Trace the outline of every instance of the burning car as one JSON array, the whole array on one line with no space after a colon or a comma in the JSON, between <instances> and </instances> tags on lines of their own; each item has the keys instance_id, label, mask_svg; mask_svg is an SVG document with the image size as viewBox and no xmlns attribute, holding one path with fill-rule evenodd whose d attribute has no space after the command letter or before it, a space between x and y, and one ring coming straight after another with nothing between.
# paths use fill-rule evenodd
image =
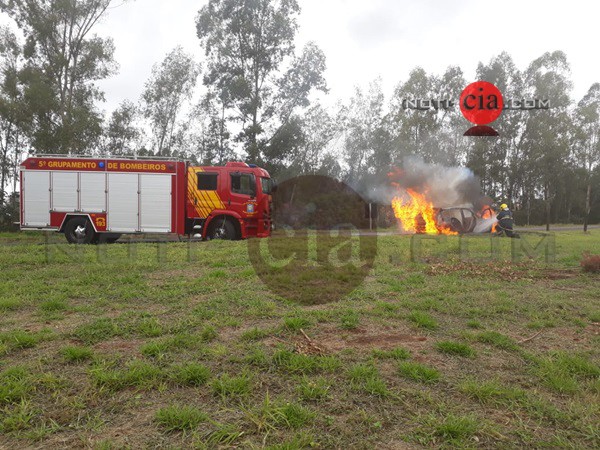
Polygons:
<instances>
[{"instance_id":1,"label":"burning car","mask_svg":"<svg viewBox=\"0 0 600 450\"><path fill-rule=\"evenodd\" d=\"M406 233L455 235L469 233L487 233L495 231L496 214L492 207L487 205L476 211L474 207L466 206L442 207L435 207L427 197L427 193L418 193L408 188L405 195L395 197L392 201L392 208L402 230Z\"/></svg>"},{"instance_id":2,"label":"burning car","mask_svg":"<svg viewBox=\"0 0 600 450\"><path fill-rule=\"evenodd\" d=\"M467 167L449 167L424 162L421 157L405 157L402 168L394 168L388 175L390 187L386 201L391 203L394 214L402 231L406 233L438 234L453 235L469 233L487 233L495 231L496 213L491 206L493 201L482 193L480 179Z\"/></svg>"}]
</instances>

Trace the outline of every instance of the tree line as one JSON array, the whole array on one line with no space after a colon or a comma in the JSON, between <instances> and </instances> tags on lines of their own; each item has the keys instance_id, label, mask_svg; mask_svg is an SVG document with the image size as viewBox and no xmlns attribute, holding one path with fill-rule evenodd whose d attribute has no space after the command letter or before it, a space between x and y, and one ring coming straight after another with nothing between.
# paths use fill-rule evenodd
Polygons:
<instances>
[{"instance_id":1,"label":"tree line","mask_svg":"<svg viewBox=\"0 0 600 450\"><path fill-rule=\"evenodd\" d=\"M415 154L432 163L467 166L480 177L484 193L495 199L512 205L519 224L566 222L589 224L600 220L600 84L594 82L582 99L573 99L568 58L562 51L547 52L520 69L506 51L478 65L475 75L467 76L455 65L436 75L416 66L387 99L382 90L381 80L374 80L368 87L357 87L352 96L327 107L326 56L315 42L296 47L300 8L296 0L211 0L199 10L195 22L198 44L205 54L200 62L177 46L155 65L139 99L124 100L107 118L100 111L104 96L97 83L117 73L113 39L94 34L96 24L110 12L111 0L0 0L0 11L13 19L15 27L0 28L0 226L17 219L19 162L28 154L172 156L207 165L240 159L263 166L280 180L302 174L323 174L347 182L365 197L374 197L373 188L387 184L387 174L406 157ZM403 108L403 99L458 99L469 79L493 82L506 98L549 99L549 110L505 111L493 125L500 138L463 137L468 125L458 110L417 111Z\"/></svg>"}]
</instances>

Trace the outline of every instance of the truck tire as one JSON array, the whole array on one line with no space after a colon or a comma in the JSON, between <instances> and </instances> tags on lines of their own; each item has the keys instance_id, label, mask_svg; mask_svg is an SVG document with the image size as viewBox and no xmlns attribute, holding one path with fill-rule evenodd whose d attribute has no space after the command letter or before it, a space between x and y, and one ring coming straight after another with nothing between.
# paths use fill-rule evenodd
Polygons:
<instances>
[{"instance_id":1,"label":"truck tire","mask_svg":"<svg viewBox=\"0 0 600 450\"><path fill-rule=\"evenodd\" d=\"M208 233L208 239L237 240L238 238L236 230L234 224L230 220L217 218L210 226Z\"/></svg>"},{"instance_id":2,"label":"truck tire","mask_svg":"<svg viewBox=\"0 0 600 450\"><path fill-rule=\"evenodd\" d=\"M89 244L94 242L96 233L93 227L87 218L83 217L74 217L67 222L64 229L65 236L68 242L74 244Z\"/></svg>"}]
</instances>

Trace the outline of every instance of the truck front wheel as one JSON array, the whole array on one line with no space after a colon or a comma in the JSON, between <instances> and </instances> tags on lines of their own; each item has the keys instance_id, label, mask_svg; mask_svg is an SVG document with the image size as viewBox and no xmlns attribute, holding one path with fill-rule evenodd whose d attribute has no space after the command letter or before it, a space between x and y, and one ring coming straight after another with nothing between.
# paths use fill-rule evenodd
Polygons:
<instances>
[{"instance_id":1,"label":"truck front wheel","mask_svg":"<svg viewBox=\"0 0 600 450\"><path fill-rule=\"evenodd\" d=\"M211 225L208 234L208 238L211 239L234 240L238 239L237 233L234 224L230 220L217 218Z\"/></svg>"},{"instance_id":2,"label":"truck front wheel","mask_svg":"<svg viewBox=\"0 0 600 450\"><path fill-rule=\"evenodd\" d=\"M68 242L74 244L89 244L93 242L96 234L90 222L84 217L74 217L67 222L64 229L64 233Z\"/></svg>"}]
</instances>

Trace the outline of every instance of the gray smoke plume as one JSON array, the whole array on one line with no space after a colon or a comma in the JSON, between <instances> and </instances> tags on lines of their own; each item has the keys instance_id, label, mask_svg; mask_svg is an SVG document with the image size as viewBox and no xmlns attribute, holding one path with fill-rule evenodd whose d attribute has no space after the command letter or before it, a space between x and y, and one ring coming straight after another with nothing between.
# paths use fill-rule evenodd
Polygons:
<instances>
[{"instance_id":1,"label":"gray smoke plume","mask_svg":"<svg viewBox=\"0 0 600 450\"><path fill-rule=\"evenodd\" d=\"M434 207L444 208L451 207L471 207L478 210L486 204L490 204L491 200L483 195L481 191L479 178L469 169L464 167L446 167L441 165L425 163L421 157L406 157L401 167L389 175L392 186L376 190L375 195L380 203L389 204L394 196L403 196L407 189L411 189L419 193L426 193L427 198L432 202Z\"/></svg>"}]
</instances>

